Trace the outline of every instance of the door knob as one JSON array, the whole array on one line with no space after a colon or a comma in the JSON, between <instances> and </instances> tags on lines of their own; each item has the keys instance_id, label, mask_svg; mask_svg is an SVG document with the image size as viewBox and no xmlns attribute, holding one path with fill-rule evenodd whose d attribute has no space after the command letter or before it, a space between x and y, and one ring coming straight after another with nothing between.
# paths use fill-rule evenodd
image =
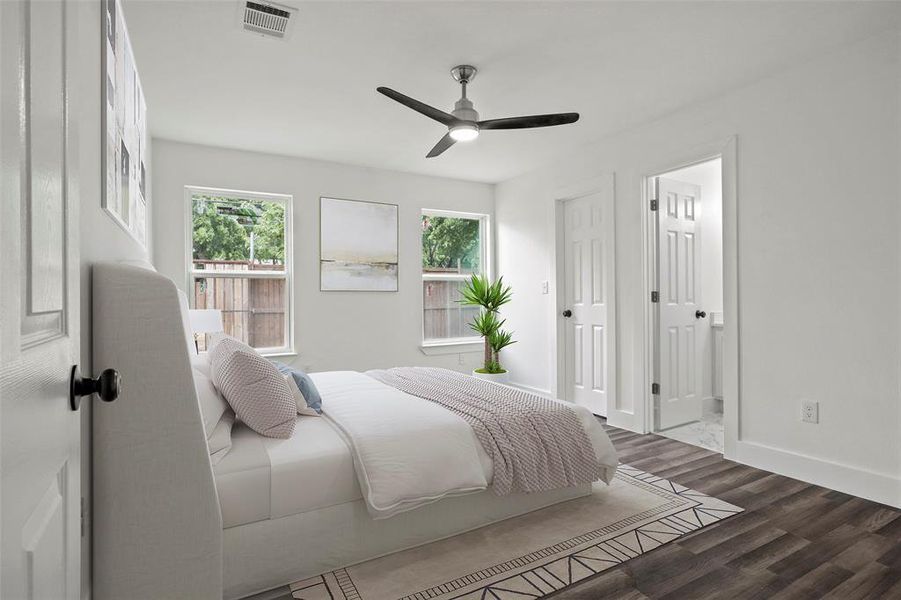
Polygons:
<instances>
[{"instance_id":1,"label":"door knob","mask_svg":"<svg viewBox=\"0 0 901 600\"><path fill-rule=\"evenodd\" d=\"M121 388L121 377L115 369L105 369L97 379L84 378L81 374L77 364L72 366L70 379L69 394L70 407L74 412L80 408L81 397L97 393L102 401L111 402L117 399Z\"/></svg>"},{"instance_id":2,"label":"door knob","mask_svg":"<svg viewBox=\"0 0 901 600\"><path fill-rule=\"evenodd\" d=\"M696 310L695 315L696 319L699 319L706 318L707 314L705 311L700 310Z\"/></svg>"},{"instance_id":3,"label":"door knob","mask_svg":"<svg viewBox=\"0 0 901 600\"><path fill-rule=\"evenodd\" d=\"M572 315L572 311L569 309L567 309L562 312L562 316L566 318L570 318Z\"/></svg>"}]
</instances>

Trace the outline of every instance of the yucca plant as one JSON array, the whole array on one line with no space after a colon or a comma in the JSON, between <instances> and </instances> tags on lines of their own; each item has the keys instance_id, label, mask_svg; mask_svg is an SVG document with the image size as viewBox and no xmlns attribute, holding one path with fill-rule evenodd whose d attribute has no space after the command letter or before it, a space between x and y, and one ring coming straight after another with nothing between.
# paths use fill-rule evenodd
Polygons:
<instances>
[{"instance_id":1,"label":"yucca plant","mask_svg":"<svg viewBox=\"0 0 901 600\"><path fill-rule=\"evenodd\" d=\"M499 328L489 336L489 341L494 357L494 362L499 363L499 352L504 348L516 342L512 337L513 333ZM502 326L504 321L500 322Z\"/></svg>"},{"instance_id":2,"label":"yucca plant","mask_svg":"<svg viewBox=\"0 0 901 600\"><path fill-rule=\"evenodd\" d=\"M488 312L498 312L499 308L510 301L512 296L512 287L503 285L503 278L501 277L493 283L489 282L487 276L474 274L460 291L463 298L460 302L466 305L476 305Z\"/></svg>"},{"instance_id":3,"label":"yucca plant","mask_svg":"<svg viewBox=\"0 0 901 600\"><path fill-rule=\"evenodd\" d=\"M506 320L500 320L498 314L500 307L509 302L512 296L512 287L503 285L503 277L492 283L486 276L473 274L470 279L460 291L462 298L459 302L465 305L478 306L482 309L468 326L481 335L484 341L484 365L480 372L496 374L505 372L499 361L499 351L515 342L512 338L513 333L501 329Z\"/></svg>"}]
</instances>

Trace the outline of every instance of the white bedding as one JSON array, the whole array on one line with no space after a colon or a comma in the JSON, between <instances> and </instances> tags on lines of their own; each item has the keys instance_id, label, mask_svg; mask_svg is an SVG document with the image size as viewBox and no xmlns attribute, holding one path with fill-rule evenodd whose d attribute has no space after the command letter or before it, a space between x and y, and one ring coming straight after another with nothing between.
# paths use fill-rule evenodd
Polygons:
<instances>
[{"instance_id":1,"label":"white bedding","mask_svg":"<svg viewBox=\"0 0 901 600\"><path fill-rule=\"evenodd\" d=\"M323 416L337 427L346 438L353 454L359 484L373 518L385 518L444 498L486 490L489 481L478 452L479 444L472 429L462 418L439 406L401 392L358 372L337 371L311 374L323 400Z\"/></svg>"},{"instance_id":2,"label":"white bedding","mask_svg":"<svg viewBox=\"0 0 901 600\"><path fill-rule=\"evenodd\" d=\"M263 443L264 438L243 424L239 423L232 428L232 446L224 458L213 467L214 476L217 489L224 528L269 519L271 490L270 479L271 470L269 458Z\"/></svg>"},{"instance_id":3,"label":"white bedding","mask_svg":"<svg viewBox=\"0 0 901 600\"><path fill-rule=\"evenodd\" d=\"M264 520L274 519L359 500L362 496L357 481L350 450L340 434L325 419L310 417L298 417L294 435L286 440L266 438L256 433L243 424L238 424L234 427L232 448L223 460L214 467L224 529Z\"/></svg>"},{"instance_id":4,"label":"white bedding","mask_svg":"<svg viewBox=\"0 0 901 600\"><path fill-rule=\"evenodd\" d=\"M444 498L485 490L492 479L491 460L483 449L470 425L461 417L438 405L404 393L361 373L348 371L311 374L323 398L323 415L342 432L352 451L359 484L373 518L385 518ZM600 424L587 409L567 403L575 411L592 444L598 461L604 468L604 481L611 481L618 463L616 451Z\"/></svg>"},{"instance_id":5,"label":"white bedding","mask_svg":"<svg viewBox=\"0 0 901 600\"><path fill-rule=\"evenodd\" d=\"M364 499L373 518L385 518L444 498L486 490L493 477L493 464L469 425L460 417L439 406L403 393L358 372L343 371L310 374L323 398L326 418L298 416L294 435L286 440L264 438L241 423L234 425L231 450L214 468L224 528L293 515ZM608 468L608 481L617 466L615 449L597 419L584 407L567 403L575 411L587 433L600 463ZM337 425L335 419L342 419L348 432Z\"/></svg>"},{"instance_id":6,"label":"white bedding","mask_svg":"<svg viewBox=\"0 0 901 600\"><path fill-rule=\"evenodd\" d=\"M302 416L297 419L295 434L288 440L267 439L265 442L271 465L271 518L277 518L359 500L362 496L358 485L350 450L343 439L327 420L317 417Z\"/></svg>"}]
</instances>

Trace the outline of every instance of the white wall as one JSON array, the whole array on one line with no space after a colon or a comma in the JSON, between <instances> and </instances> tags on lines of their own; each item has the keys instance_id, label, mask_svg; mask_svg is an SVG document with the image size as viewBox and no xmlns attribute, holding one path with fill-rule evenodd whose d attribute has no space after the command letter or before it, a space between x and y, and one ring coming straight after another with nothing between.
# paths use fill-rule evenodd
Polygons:
<instances>
[{"instance_id":1,"label":"white wall","mask_svg":"<svg viewBox=\"0 0 901 600\"><path fill-rule=\"evenodd\" d=\"M101 261L145 260L149 258L146 250L117 224L101 207L101 153L106 143L101 137L103 129L101 125L101 44L101 4L97 2L71 3L70 18L77 20L79 54L72 58L77 75L70 99L70 110L77 113L77 134L80 151L77 159L80 184L79 210L81 334L80 365L83 374L92 374L117 365L92 365L91 324L91 264ZM82 493L90 510L91 500L91 423L93 402L86 399L81 403L82 423ZM82 539L82 597L89 597L91 565L91 513L89 509L85 525L86 534ZM116 406L99 406L98 410L113 410ZM152 203L152 186L148 193L148 202Z\"/></svg>"},{"instance_id":2,"label":"white wall","mask_svg":"<svg viewBox=\"0 0 901 600\"><path fill-rule=\"evenodd\" d=\"M644 356L642 222L647 216L641 198L641 176L661 172L695 158L694 150L737 134L737 157L740 362L739 441L731 454L741 461L901 506L901 437L899 433L899 281L899 168L901 151L901 66L898 31L892 31L793 67L750 86L583 148L555 163L497 186L498 271L518 290L529 290L527 299L512 303L505 313L521 341L508 350L505 361L518 382L550 391L555 386L553 361L554 295L540 296L538 281L551 278L554 255L553 202L558 189L612 170L616 176L616 227L619 379L617 406L622 426L643 430L645 383L642 368ZM800 423L801 398L820 402L820 424Z\"/></svg>"},{"instance_id":3,"label":"white wall","mask_svg":"<svg viewBox=\"0 0 901 600\"><path fill-rule=\"evenodd\" d=\"M701 188L696 235L700 245L700 307L709 314L706 319L698 323L704 327L701 339L702 373L702 398L706 400L713 397L714 362L713 357L713 334L711 325L714 312L723 313L723 301L722 176L722 159L716 159L665 173L663 177L696 185Z\"/></svg>"},{"instance_id":4,"label":"white wall","mask_svg":"<svg viewBox=\"0 0 901 600\"><path fill-rule=\"evenodd\" d=\"M172 278L182 289L186 284L186 218L184 186L194 185L251 191L290 194L294 196L295 342L299 357L283 359L307 370L366 369L404 365L428 365L467 370L477 367L478 352L427 357L419 349L422 337L421 236L420 217L422 208L456 210L493 215L493 186L303 159L200 146L155 139L153 145L155 264L159 271ZM319 292L319 201L320 195L399 204L399 292Z\"/></svg>"}]
</instances>

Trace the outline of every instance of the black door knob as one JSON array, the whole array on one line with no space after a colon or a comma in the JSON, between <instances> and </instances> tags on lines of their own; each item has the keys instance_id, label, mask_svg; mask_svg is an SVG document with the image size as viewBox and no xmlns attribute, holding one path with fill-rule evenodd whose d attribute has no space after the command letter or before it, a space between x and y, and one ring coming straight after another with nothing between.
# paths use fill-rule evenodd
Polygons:
<instances>
[{"instance_id":1,"label":"black door knob","mask_svg":"<svg viewBox=\"0 0 901 600\"><path fill-rule=\"evenodd\" d=\"M117 399L121 388L121 379L117 371L113 369L105 369L97 379L83 378L77 365L73 365L71 372L69 394L70 406L73 411L77 411L80 407L81 397L96 393L104 402L111 402Z\"/></svg>"},{"instance_id":2,"label":"black door knob","mask_svg":"<svg viewBox=\"0 0 901 600\"><path fill-rule=\"evenodd\" d=\"M562 312L562 316L566 318L570 318L572 315L572 311L569 309L567 309Z\"/></svg>"},{"instance_id":3,"label":"black door knob","mask_svg":"<svg viewBox=\"0 0 901 600\"><path fill-rule=\"evenodd\" d=\"M700 310L696 310L695 315L696 319L699 319L706 318L707 314L705 311Z\"/></svg>"}]
</instances>

